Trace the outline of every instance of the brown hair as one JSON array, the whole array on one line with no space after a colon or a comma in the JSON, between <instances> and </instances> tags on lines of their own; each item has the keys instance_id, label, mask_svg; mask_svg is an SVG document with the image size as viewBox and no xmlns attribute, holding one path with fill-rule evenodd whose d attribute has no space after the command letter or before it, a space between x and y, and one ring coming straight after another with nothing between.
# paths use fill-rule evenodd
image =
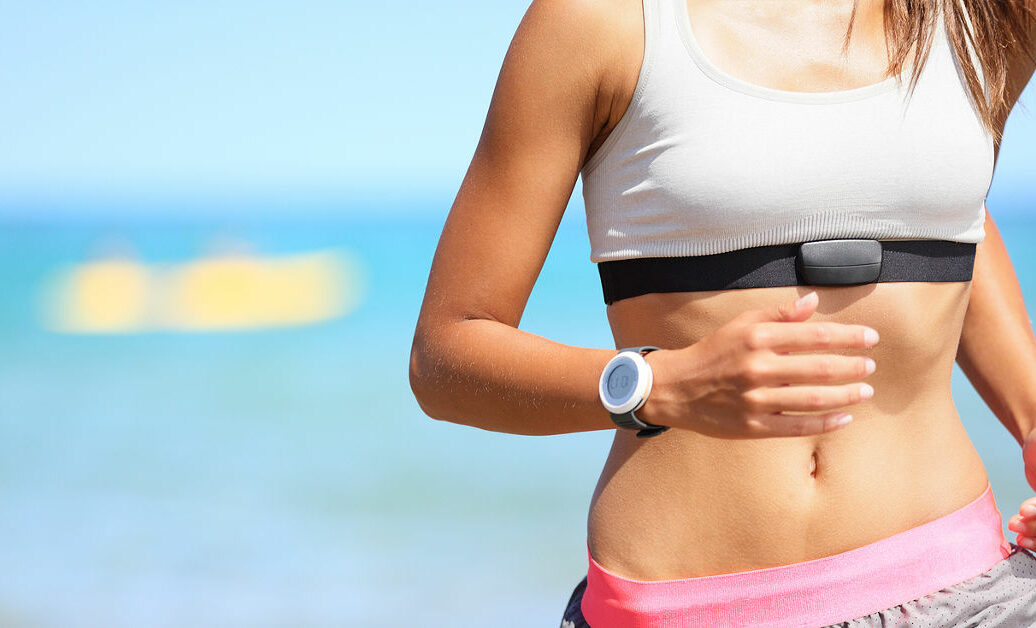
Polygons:
<instances>
[{"instance_id":1,"label":"brown hair","mask_svg":"<svg viewBox=\"0 0 1036 628\"><path fill-rule=\"evenodd\" d=\"M900 76L908 53L916 47L915 60L909 87L912 92L928 57L938 14L942 10L948 38L963 73L968 93L983 123L999 143L1000 137L997 121L1007 113L1008 65L1010 56L1020 48L1036 63L1036 55L1029 40L1036 18L1033 8L1026 6L1027 0L884 0L884 21L889 62L888 75ZM854 1L844 48L848 47L858 0ZM978 59L985 82L985 93L968 48Z\"/></svg>"}]
</instances>

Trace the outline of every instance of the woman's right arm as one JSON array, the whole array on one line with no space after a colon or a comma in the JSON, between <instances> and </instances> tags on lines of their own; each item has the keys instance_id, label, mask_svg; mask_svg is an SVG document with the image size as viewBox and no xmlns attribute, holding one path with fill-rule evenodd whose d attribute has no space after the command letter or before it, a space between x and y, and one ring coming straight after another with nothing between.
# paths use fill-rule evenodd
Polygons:
<instances>
[{"instance_id":1,"label":"woman's right arm","mask_svg":"<svg viewBox=\"0 0 1036 628\"><path fill-rule=\"evenodd\" d=\"M529 296L549 250L592 141L608 119L609 107L598 95L604 68L618 51L615 11L641 3L586 0L534 0L522 19L505 56L474 156L448 215L433 260L413 342L410 363L410 385L423 411L431 417L497 431L525 434L545 434L584 431L614 427L596 395L598 376L615 350L576 347L555 342L517 328Z\"/></svg>"},{"instance_id":2,"label":"woman's right arm","mask_svg":"<svg viewBox=\"0 0 1036 628\"><path fill-rule=\"evenodd\" d=\"M518 27L504 60L475 153L444 226L433 260L414 336L409 366L410 384L421 409L430 417L499 432L540 435L614 428L598 397L598 378L615 350L570 346L518 329L523 310L547 255L589 149L617 109L612 107L614 76L609 81L605 69L620 67L624 49L643 44L641 3L624 0L534 0ZM833 409L859 401L858 386L787 386L783 384L844 381L864 375L864 357L835 355L781 356L785 352L872 346L863 339L864 326L804 322L817 306L815 302L797 311L790 303L745 313L700 342L685 348L656 350L645 357L656 374L650 397L638 414L644 421L734 438L809 434L835 429ZM792 416L777 414L783 410L813 411L818 414ZM632 24L642 30L628 37Z\"/></svg>"}]
</instances>

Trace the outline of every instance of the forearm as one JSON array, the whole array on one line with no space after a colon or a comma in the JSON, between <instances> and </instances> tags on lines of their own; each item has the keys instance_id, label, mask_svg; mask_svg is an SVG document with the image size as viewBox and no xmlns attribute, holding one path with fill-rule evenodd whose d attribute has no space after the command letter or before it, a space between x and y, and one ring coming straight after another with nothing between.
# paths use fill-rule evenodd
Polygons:
<instances>
[{"instance_id":1,"label":"forearm","mask_svg":"<svg viewBox=\"0 0 1036 628\"><path fill-rule=\"evenodd\" d=\"M562 344L494 320L469 319L441 325L434 332L420 331L416 334L410 362L411 387L423 411L430 417L493 431L532 435L543 435L615 428L598 395L598 382L606 363L617 352L612 349L583 348Z\"/></svg>"},{"instance_id":2,"label":"forearm","mask_svg":"<svg viewBox=\"0 0 1036 628\"><path fill-rule=\"evenodd\" d=\"M1015 272L996 225L987 211L985 224L986 236L977 248L970 299L963 326L957 356L958 363L984 401L1020 444L1036 425L1036 341Z\"/></svg>"}]
</instances>

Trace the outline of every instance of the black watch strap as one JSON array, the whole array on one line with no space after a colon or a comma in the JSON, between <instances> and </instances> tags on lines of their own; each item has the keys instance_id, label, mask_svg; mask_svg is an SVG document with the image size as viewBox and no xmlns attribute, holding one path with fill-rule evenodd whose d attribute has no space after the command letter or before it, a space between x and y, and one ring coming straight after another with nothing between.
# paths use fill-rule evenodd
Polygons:
<instances>
[{"instance_id":1,"label":"black watch strap","mask_svg":"<svg viewBox=\"0 0 1036 628\"><path fill-rule=\"evenodd\" d=\"M670 429L668 426L661 426L648 423L641 420L634 415L635 410L631 410L627 412L619 414L609 412L613 422L620 427L632 430L638 430L636 434L637 438L647 438L656 436ZM644 354L661 348L655 346L645 345L644 346L632 347L622 349L619 351L635 351Z\"/></svg>"}]
</instances>

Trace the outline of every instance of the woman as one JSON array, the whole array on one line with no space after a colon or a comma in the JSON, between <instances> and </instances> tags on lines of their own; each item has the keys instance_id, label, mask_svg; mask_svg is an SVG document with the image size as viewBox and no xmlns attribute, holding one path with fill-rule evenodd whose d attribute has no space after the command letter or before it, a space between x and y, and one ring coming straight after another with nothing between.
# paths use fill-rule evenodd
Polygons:
<instances>
[{"instance_id":1,"label":"woman","mask_svg":"<svg viewBox=\"0 0 1036 628\"><path fill-rule=\"evenodd\" d=\"M1004 539L985 471L953 407L949 378L956 359L1029 456L1036 396L1027 374L1036 366L1036 345L1006 253L984 204L1005 119L1036 67L1034 1L940 3L896 0L741 2L730 0L534 0L504 60L480 142L441 235L416 331L410 365L411 384L422 409L434 418L510 433L549 434L615 428L615 438L591 504L588 529L588 577L573 592L562 626L775 625L1023 625L1036 624L1034 554ZM567 346L517 328L577 177L582 175L592 262L598 264L617 351ZM1009 522L1022 544L1036 537L1036 519L1023 510Z\"/></svg>"}]
</instances>

